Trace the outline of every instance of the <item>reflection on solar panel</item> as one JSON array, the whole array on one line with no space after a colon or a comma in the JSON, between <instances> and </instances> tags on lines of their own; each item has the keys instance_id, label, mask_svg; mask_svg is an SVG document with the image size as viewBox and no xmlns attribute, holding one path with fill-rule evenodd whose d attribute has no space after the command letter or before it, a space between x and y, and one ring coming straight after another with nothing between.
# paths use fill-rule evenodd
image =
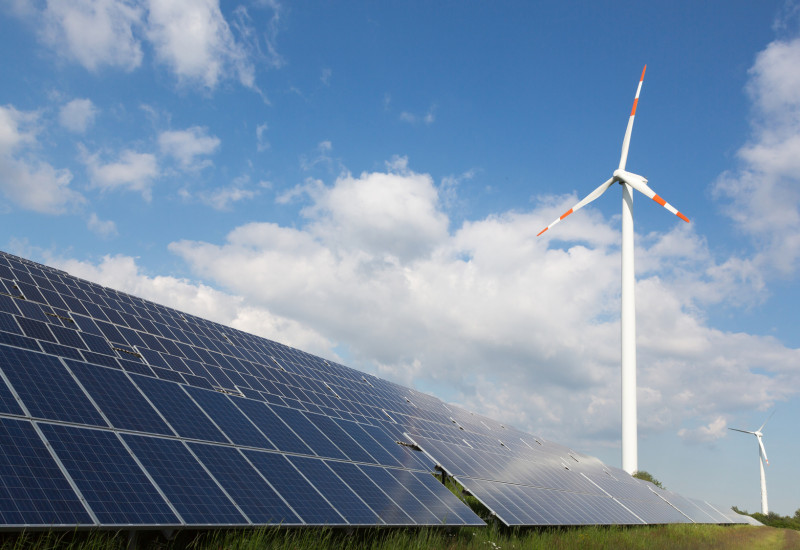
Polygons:
<instances>
[{"instance_id":1,"label":"reflection on solar panel","mask_svg":"<svg viewBox=\"0 0 800 550\"><path fill-rule=\"evenodd\" d=\"M159 528L278 525L383 526L450 525L484 525L483 521L441 483L450 476L507 525L639 524L684 522L735 523L746 521L703 502L658 489L592 458L445 403L435 398L295 349L79 279L59 270L0 252L0 528L56 527Z\"/></svg>"}]
</instances>

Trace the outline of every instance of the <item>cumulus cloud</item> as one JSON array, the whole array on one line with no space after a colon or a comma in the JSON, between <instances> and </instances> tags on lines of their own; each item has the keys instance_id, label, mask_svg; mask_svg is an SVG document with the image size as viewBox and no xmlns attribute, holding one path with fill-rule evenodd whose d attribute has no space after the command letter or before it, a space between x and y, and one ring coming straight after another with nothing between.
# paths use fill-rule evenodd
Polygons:
<instances>
[{"instance_id":1,"label":"cumulus cloud","mask_svg":"<svg viewBox=\"0 0 800 550\"><path fill-rule=\"evenodd\" d=\"M96 213L91 213L87 222L88 229L97 235L103 238L110 238L118 235L116 224L111 220L101 220Z\"/></svg>"},{"instance_id":2,"label":"cumulus cloud","mask_svg":"<svg viewBox=\"0 0 800 550\"><path fill-rule=\"evenodd\" d=\"M38 158L35 151L39 119L38 113L20 111L10 106L0 106L0 188L6 197L18 206L33 211L50 214L61 214L84 202L84 197L71 188L72 174L68 169L58 169Z\"/></svg>"},{"instance_id":3,"label":"cumulus cloud","mask_svg":"<svg viewBox=\"0 0 800 550\"><path fill-rule=\"evenodd\" d=\"M170 244L170 250L185 260L199 278L217 283L255 308L295 321L347 349L352 364L400 382L431 391L483 413L516 422L521 427L583 445L614 444L619 435L619 228L589 207L558 229L558 248L549 248L550 239L535 237L542 226L576 200L572 197L545 197L532 211L508 212L451 228L437 185L429 175L413 172L404 158L396 158L381 172L339 175L330 186L314 179L297 191L311 203L303 209L305 225L290 228L273 223L249 223L232 230L223 243L181 241ZM726 413L788 398L800 387L799 353L770 338L719 331L706 325L702 305L725 301L753 283L717 274L725 271L691 230L680 229L658 237L640 238L647 265L637 284L639 351L640 430L644 434L671 430L688 440L699 437L682 423L701 415L713 419ZM705 437L715 433L710 422Z\"/></svg>"},{"instance_id":4,"label":"cumulus cloud","mask_svg":"<svg viewBox=\"0 0 800 550\"><path fill-rule=\"evenodd\" d=\"M93 123L98 111L91 100L87 99L74 99L61 107L59 114L59 122L63 127L72 132L81 134L85 132L89 126Z\"/></svg>"},{"instance_id":5,"label":"cumulus cloud","mask_svg":"<svg viewBox=\"0 0 800 550\"><path fill-rule=\"evenodd\" d=\"M218 0L152 0L149 4L147 35L154 48L157 59L168 67L183 82L198 83L212 90L224 78L233 72L242 84L249 87L254 87L254 67L246 48L235 39L230 26L221 13Z\"/></svg>"},{"instance_id":6,"label":"cumulus cloud","mask_svg":"<svg viewBox=\"0 0 800 550\"><path fill-rule=\"evenodd\" d=\"M118 67L129 71L138 67L142 60L141 42L135 35L135 30L141 23L143 11L138 2L127 0L47 0L43 13L43 24L40 30L42 38L60 55L78 62L88 70L95 71L104 66Z\"/></svg>"},{"instance_id":7,"label":"cumulus cloud","mask_svg":"<svg viewBox=\"0 0 800 550\"><path fill-rule=\"evenodd\" d=\"M256 30L245 6L236 6L229 21L222 14L218 0L45 0L36 3L15 1L10 6L11 12L34 25L40 39L60 58L78 63L94 73L107 66L131 72L141 66L145 58L143 51L150 47L156 62L167 68L182 85L198 86L211 91L225 79L236 79L243 85L258 92L255 82L256 67L281 67L284 61L276 49L283 7L276 1L258 2L256 9L270 9L272 14L265 28Z\"/></svg>"},{"instance_id":8,"label":"cumulus cloud","mask_svg":"<svg viewBox=\"0 0 800 550\"><path fill-rule=\"evenodd\" d=\"M200 200L206 204L217 210L230 210L234 203L254 198L259 194L259 190L255 189L249 189L240 183L234 183L233 185L219 188L206 192L200 194Z\"/></svg>"},{"instance_id":9,"label":"cumulus cloud","mask_svg":"<svg viewBox=\"0 0 800 550\"><path fill-rule=\"evenodd\" d=\"M713 189L714 195L724 203L725 211L743 233L750 237L759 250L754 259L755 264L766 274L773 272L788 275L796 271L800 257L800 64L800 37L788 40L776 40L759 53L749 75L747 91L754 105L753 130L751 140L738 151L741 168L721 174Z\"/></svg>"},{"instance_id":10,"label":"cumulus cloud","mask_svg":"<svg viewBox=\"0 0 800 550\"><path fill-rule=\"evenodd\" d=\"M152 187L155 178L159 175L159 171L156 158L153 154L136 152L132 150L125 150L120 153L117 160L105 162L101 159L101 152L89 153L85 147L81 147L81 157L88 170L93 186L105 191L117 189L125 189L138 192L148 201L152 199Z\"/></svg>"},{"instance_id":11,"label":"cumulus cloud","mask_svg":"<svg viewBox=\"0 0 800 550\"><path fill-rule=\"evenodd\" d=\"M174 157L184 170L198 170L211 165L210 159L198 160L198 157L210 155L216 151L221 143L220 139L215 136L208 135L208 128L194 126L184 130L162 132L157 139L162 153Z\"/></svg>"},{"instance_id":12,"label":"cumulus cloud","mask_svg":"<svg viewBox=\"0 0 800 550\"><path fill-rule=\"evenodd\" d=\"M727 435L727 422L723 416L718 416L707 425L692 429L681 428L678 432L679 437L691 443L712 443Z\"/></svg>"}]
</instances>

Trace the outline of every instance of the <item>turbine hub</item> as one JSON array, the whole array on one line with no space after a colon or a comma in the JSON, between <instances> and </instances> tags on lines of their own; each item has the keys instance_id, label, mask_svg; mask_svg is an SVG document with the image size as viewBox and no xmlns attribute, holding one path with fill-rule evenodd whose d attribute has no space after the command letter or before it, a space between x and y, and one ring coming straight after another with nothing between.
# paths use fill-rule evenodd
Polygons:
<instances>
[{"instance_id":1,"label":"turbine hub","mask_svg":"<svg viewBox=\"0 0 800 550\"><path fill-rule=\"evenodd\" d=\"M621 181L636 187L636 184L642 184L647 185L648 180L642 176L620 169L618 169L613 172L613 176L616 181Z\"/></svg>"}]
</instances>

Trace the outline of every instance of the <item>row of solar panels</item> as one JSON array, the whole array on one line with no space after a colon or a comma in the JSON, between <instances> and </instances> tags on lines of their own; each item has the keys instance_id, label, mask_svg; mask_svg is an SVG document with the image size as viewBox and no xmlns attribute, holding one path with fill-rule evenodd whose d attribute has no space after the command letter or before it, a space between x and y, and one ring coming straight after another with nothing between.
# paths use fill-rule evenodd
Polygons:
<instances>
[{"instance_id":1,"label":"row of solar panels","mask_svg":"<svg viewBox=\"0 0 800 550\"><path fill-rule=\"evenodd\" d=\"M5 527L76 525L195 525L302 524L398 525L483 524L473 513L429 473L430 467L378 427L336 419L158 379L0 345L0 423L0 476L5 494L0 495L0 516Z\"/></svg>"},{"instance_id":2,"label":"row of solar panels","mask_svg":"<svg viewBox=\"0 0 800 550\"><path fill-rule=\"evenodd\" d=\"M622 472L555 443L527 434L415 391L292 348L134 297L14 256L0 253L0 421L3 425L0 476L0 527L55 525L149 526L284 524L400 525L483 524L479 519L430 474L434 466L451 475L508 525L666 523L680 521L727 523L740 521L701 503L651 489Z\"/></svg>"}]
</instances>

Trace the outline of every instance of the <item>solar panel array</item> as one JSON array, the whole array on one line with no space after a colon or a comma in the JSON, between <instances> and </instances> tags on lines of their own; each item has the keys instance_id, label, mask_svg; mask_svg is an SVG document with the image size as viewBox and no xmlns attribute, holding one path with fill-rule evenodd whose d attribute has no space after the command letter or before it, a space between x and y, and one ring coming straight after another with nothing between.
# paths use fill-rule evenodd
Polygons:
<instances>
[{"instance_id":1,"label":"solar panel array","mask_svg":"<svg viewBox=\"0 0 800 550\"><path fill-rule=\"evenodd\" d=\"M415 526L420 525L484 525L483 521L437 479L435 471L453 477L507 525L623 524L684 522L731 523L744 521L707 504L656 489L594 459L395 384L269 340L261 338L71 276L65 272L0 252L0 529L40 527L167 528L267 525Z\"/></svg>"}]
</instances>

